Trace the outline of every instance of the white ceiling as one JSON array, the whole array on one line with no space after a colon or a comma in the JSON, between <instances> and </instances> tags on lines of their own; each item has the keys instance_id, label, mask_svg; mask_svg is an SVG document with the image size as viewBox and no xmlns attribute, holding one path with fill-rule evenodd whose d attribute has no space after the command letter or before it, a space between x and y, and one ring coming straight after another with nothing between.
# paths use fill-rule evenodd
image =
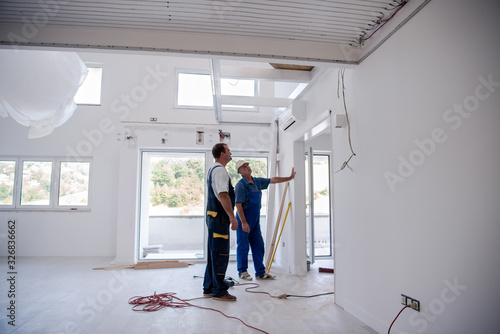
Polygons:
<instances>
[{"instance_id":1,"label":"white ceiling","mask_svg":"<svg viewBox=\"0 0 500 334\"><path fill-rule=\"evenodd\" d=\"M428 0L310 0L170 0L46 0L1 0L0 5L0 22L1 44L39 45L142 50L216 54L287 59L356 63L363 54L364 41L375 31L379 40L389 35L400 24L416 13ZM398 9L402 10L390 20L396 22L388 29L381 29Z\"/></svg>"},{"instance_id":2,"label":"white ceiling","mask_svg":"<svg viewBox=\"0 0 500 334\"><path fill-rule=\"evenodd\" d=\"M309 85L302 94L330 67L357 65L383 43L431 0L278 0L147 0L0 0L0 48L18 47L36 49L65 49L73 51L108 50L112 52L167 53L174 56L185 55L208 58L215 88L221 77L237 79L249 79ZM218 122L231 120L231 113L223 112L222 104L247 105L258 106L264 122L270 122L287 106L291 108L293 99L257 96L251 98L233 97L231 101L214 88L214 103ZM269 63L301 65L314 65L311 72L271 69ZM231 68L231 59L247 60ZM248 66L249 61L262 62L267 66Z\"/></svg>"},{"instance_id":3,"label":"white ceiling","mask_svg":"<svg viewBox=\"0 0 500 334\"><path fill-rule=\"evenodd\" d=\"M301 1L278 0L270 1L212 1L196 0L186 1L172 0L168 1L158 0L119 0L98 1L74 0L61 2L57 6L52 6L52 10L55 14L47 24L55 26L66 26L93 27L128 30L214 34L263 38L282 40L294 40L314 42L347 44L355 42L366 31L379 20L386 18L397 5L396 1L357 0L353 1L321 1L317 0ZM20 23L22 19L32 17L41 11L40 1L36 0L1 1L1 22L10 23Z\"/></svg>"}]
</instances>

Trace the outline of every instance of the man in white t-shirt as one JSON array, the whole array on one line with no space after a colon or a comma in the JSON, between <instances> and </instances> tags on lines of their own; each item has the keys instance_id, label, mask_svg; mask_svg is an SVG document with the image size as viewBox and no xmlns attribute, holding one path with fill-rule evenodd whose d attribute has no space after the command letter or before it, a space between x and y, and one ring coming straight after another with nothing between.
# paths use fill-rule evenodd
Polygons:
<instances>
[{"instance_id":1,"label":"man in white t-shirt","mask_svg":"<svg viewBox=\"0 0 500 334\"><path fill-rule=\"evenodd\" d=\"M238 223L234 215L235 193L228 174L225 167L231 159L231 153L227 145L222 143L217 143L212 150L212 154L215 160L215 164L209 169L207 176L207 198L206 221L208 230L207 255L207 264L204 278L203 289L204 296L212 296L212 299L226 301L236 301L236 297L228 293L228 285L225 280L225 275L229 260L230 243L229 242L229 225L233 231L238 228Z\"/></svg>"}]
</instances>

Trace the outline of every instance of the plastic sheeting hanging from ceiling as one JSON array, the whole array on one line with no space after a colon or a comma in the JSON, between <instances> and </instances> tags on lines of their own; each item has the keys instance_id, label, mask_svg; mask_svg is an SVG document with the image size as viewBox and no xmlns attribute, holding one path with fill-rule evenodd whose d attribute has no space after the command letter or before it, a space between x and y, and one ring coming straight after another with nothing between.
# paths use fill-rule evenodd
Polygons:
<instances>
[{"instance_id":1,"label":"plastic sheeting hanging from ceiling","mask_svg":"<svg viewBox=\"0 0 500 334\"><path fill-rule=\"evenodd\" d=\"M50 134L54 128L62 125L72 116L77 107L73 99L89 70L75 52L12 50L0 50L0 116L5 117L10 116L19 123L29 128L28 138L38 138Z\"/></svg>"}]
</instances>

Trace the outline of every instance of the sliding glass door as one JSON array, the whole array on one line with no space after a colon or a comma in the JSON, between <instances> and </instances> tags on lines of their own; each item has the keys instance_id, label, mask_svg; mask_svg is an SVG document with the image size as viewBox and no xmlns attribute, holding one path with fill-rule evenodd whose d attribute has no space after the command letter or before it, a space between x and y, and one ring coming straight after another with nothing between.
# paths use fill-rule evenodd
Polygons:
<instances>
[{"instance_id":1,"label":"sliding glass door","mask_svg":"<svg viewBox=\"0 0 500 334\"><path fill-rule=\"evenodd\" d=\"M141 151L141 181L139 243L139 252L138 256L139 260L198 259L204 259L204 232L205 228L204 215L205 173L205 152L175 152Z\"/></svg>"},{"instance_id":2,"label":"sliding glass door","mask_svg":"<svg viewBox=\"0 0 500 334\"><path fill-rule=\"evenodd\" d=\"M306 155L306 216L308 221L306 233L307 235L307 252L309 260L313 263L315 258L320 257L328 257L332 256L332 237L331 220L330 197L330 156L327 154L312 153L312 148Z\"/></svg>"},{"instance_id":3,"label":"sliding glass door","mask_svg":"<svg viewBox=\"0 0 500 334\"><path fill-rule=\"evenodd\" d=\"M205 259L205 248L206 230L204 209L205 209L206 169L212 165L213 161L210 155L210 161L206 162L206 156L211 154L203 152L149 151L143 150L141 156L140 211L138 260L200 259ZM268 177L268 164L267 157L233 153L233 160L226 167L234 186L242 178L235 169L236 161L243 159L249 162L252 168L254 177ZM261 225L261 232L266 233L267 190L262 194ZM236 231L231 231L230 235L231 247L230 254L234 258L236 251Z\"/></svg>"}]
</instances>

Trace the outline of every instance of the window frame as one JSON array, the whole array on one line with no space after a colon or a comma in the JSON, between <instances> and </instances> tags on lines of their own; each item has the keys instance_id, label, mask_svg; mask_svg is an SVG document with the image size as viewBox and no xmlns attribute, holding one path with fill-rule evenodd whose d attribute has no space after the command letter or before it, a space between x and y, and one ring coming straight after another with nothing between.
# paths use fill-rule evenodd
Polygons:
<instances>
[{"instance_id":1,"label":"window frame","mask_svg":"<svg viewBox=\"0 0 500 334\"><path fill-rule=\"evenodd\" d=\"M16 169L15 181L15 185L17 189L17 195L14 199L14 204L16 208L25 209L41 209L53 206L54 202L53 203L54 198L53 193L55 169L56 165L52 159L46 159L42 157L38 157L34 158L21 158ZM22 204L23 172L24 174L24 162L50 162L51 164L50 184L49 203L48 205L32 205Z\"/></svg>"},{"instance_id":2,"label":"window frame","mask_svg":"<svg viewBox=\"0 0 500 334\"><path fill-rule=\"evenodd\" d=\"M144 178L145 174L145 154L156 154L156 156L174 154L182 154L186 155L199 154L203 156L204 162L204 173L203 205L201 214L193 214L185 215L183 216L204 219L206 206L206 194L207 190L206 183L206 176L209 157L211 156L210 152L204 149L176 148L159 149L157 148L143 148L139 150L139 156L140 166L138 172L138 192L137 211L138 227L136 230L135 239L137 244L136 253L136 259L139 261L154 261L145 257L143 253L143 246L147 246L142 243L142 235L145 231L142 224L149 224L149 218L153 217L158 218L172 218L179 215L156 215L152 216L148 211L148 222L143 221L144 217L143 205L146 204L142 201L147 197L148 198L147 203L150 204L150 194L146 192L148 190L144 185L144 181L149 182L148 178ZM207 227L203 222L203 233L201 253L203 254L203 258L193 257L194 258L182 257L176 258L165 256L164 260L206 260L206 243Z\"/></svg>"},{"instance_id":3,"label":"window frame","mask_svg":"<svg viewBox=\"0 0 500 334\"><path fill-rule=\"evenodd\" d=\"M206 106L184 105L179 105L178 101L179 89L179 75L182 74L207 75L210 76L211 74L208 69L179 68L178 68L175 68L174 73L175 73L174 92L174 109L183 109L210 110L214 110L213 101L211 106ZM260 108L256 106L252 106L248 108L228 105L223 105L222 108L225 111L252 112L258 112ZM254 97L258 96L260 89L259 80L251 79L241 79L244 80L249 80L254 81ZM230 78L221 77L221 80ZM226 95L229 96L234 96L232 95Z\"/></svg>"},{"instance_id":4,"label":"window frame","mask_svg":"<svg viewBox=\"0 0 500 334\"><path fill-rule=\"evenodd\" d=\"M174 108L179 109L186 109L209 110L214 110L213 103L212 101L212 106L205 106L185 105L179 105L178 101L179 89L179 75L182 74L206 75L210 76L210 70L200 69L175 68L175 72L174 95Z\"/></svg>"},{"instance_id":5,"label":"window frame","mask_svg":"<svg viewBox=\"0 0 500 334\"><path fill-rule=\"evenodd\" d=\"M79 103L75 101L76 106L102 106L102 98L103 94L102 93L103 83L104 67L102 63L85 63L85 64L88 69L93 68L97 68L101 70L100 83L99 99L99 103L91 103L87 102L83 103ZM81 85L77 91L78 94L78 92L81 87ZM85 82L87 78L83 81ZM83 82L82 85L84 84Z\"/></svg>"},{"instance_id":6,"label":"window frame","mask_svg":"<svg viewBox=\"0 0 500 334\"><path fill-rule=\"evenodd\" d=\"M334 253L333 248L334 248L333 227L332 223L333 215L333 211L331 206L329 206L328 220L329 222L329 239L330 245L329 250L329 254L321 255L317 255L316 251L316 247L314 244L314 258L322 260L323 259L331 259ZM332 193L331 181L331 177L332 177L330 173L332 161L332 154L327 151L317 150L313 150L313 163L314 161L314 157L320 156L322 157L326 157L328 168L328 180L327 184L328 194L328 203L331 203ZM306 213L307 225L309 224L307 217L312 213L306 209ZM306 196L315 196L310 194L309 195L309 190L306 184ZM320 214L314 211L314 217L324 215L324 213ZM316 226L317 222L314 220L314 231L316 231ZM309 182L309 173L306 177L306 183ZM306 231L306 239L310 238L307 235L310 231ZM305 151L305 156L309 155L309 151ZM307 257L310 258L309 247ZM308 160L305 160L305 164L308 165ZM306 202L307 206L309 205L309 201ZM314 240L316 240L316 236L314 236ZM306 166L307 171L308 166ZM309 227L306 228L309 230ZM307 172L310 173L310 171Z\"/></svg>"},{"instance_id":7,"label":"window frame","mask_svg":"<svg viewBox=\"0 0 500 334\"><path fill-rule=\"evenodd\" d=\"M91 200L93 165L93 159L90 157L79 157L78 159L56 156L0 156L0 161L15 161L14 187L13 192L13 203L8 205L4 204L0 204L0 211L47 211L80 212L91 211ZM33 205L21 204L23 173L23 166L26 161L41 162L52 162L51 173L49 205ZM59 205L59 199L61 176L61 162L80 162L89 164L89 175L87 195L87 205Z\"/></svg>"},{"instance_id":8,"label":"window frame","mask_svg":"<svg viewBox=\"0 0 500 334\"><path fill-rule=\"evenodd\" d=\"M0 210L3 209L14 209L15 207L17 192L17 184L16 179L18 175L18 169L19 163L17 159L12 157L4 157L0 156L0 161L13 161L15 165L14 170L14 178L13 191L13 195L12 204L0 204Z\"/></svg>"}]
</instances>

